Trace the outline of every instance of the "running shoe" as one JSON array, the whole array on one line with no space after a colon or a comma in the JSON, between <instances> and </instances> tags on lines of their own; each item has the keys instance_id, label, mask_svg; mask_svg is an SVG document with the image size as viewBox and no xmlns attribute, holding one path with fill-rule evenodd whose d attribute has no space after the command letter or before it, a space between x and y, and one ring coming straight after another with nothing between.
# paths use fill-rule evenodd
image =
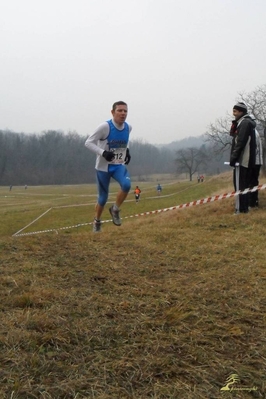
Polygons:
<instances>
[{"instance_id":1,"label":"running shoe","mask_svg":"<svg viewBox=\"0 0 266 399\"><path fill-rule=\"evenodd\" d=\"M109 209L109 211L112 217L113 222L116 226L120 226L121 224L120 214L120 210L117 208L116 210L112 205Z\"/></svg>"},{"instance_id":2,"label":"running shoe","mask_svg":"<svg viewBox=\"0 0 266 399\"><path fill-rule=\"evenodd\" d=\"M93 224L93 231L94 233L101 232L101 221L94 219Z\"/></svg>"}]
</instances>

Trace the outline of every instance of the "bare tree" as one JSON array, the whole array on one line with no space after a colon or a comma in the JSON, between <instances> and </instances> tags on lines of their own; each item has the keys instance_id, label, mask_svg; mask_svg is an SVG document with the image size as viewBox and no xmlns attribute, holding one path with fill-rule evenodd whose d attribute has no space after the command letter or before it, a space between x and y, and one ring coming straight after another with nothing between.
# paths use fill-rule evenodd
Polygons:
<instances>
[{"instance_id":1,"label":"bare tree","mask_svg":"<svg viewBox=\"0 0 266 399\"><path fill-rule=\"evenodd\" d=\"M258 87L253 91L248 93L242 92L238 93L238 101L244 102L247 106L250 114L253 114L256 120L257 124L257 128L261 135L263 139L263 164L264 171L266 168L266 84ZM205 135L205 140L211 144L213 148L215 154L222 153L226 151L230 148L231 144L230 129L232 117L228 114L226 117L222 118L216 120L216 122L210 125Z\"/></svg>"},{"instance_id":2,"label":"bare tree","mask_svg":"<svg viewBox=\"0 0 266 399\"><path fill-rule=\"evenodd\" d=\"M215 154L221 154L224 152L226 152L231 145L232 139L229 134L232 120L230 116L229 115L225 117L217 119L214 123L210 124L210 125L206 134L205 135L205 140L211 144L212 145L212 149Z\"/></svg>"},{"instance_id":3,"label":"bare tree","mask_svg":"<svg viewBox=\"0 0 266 399\"><path fill-rule=\"evenodd\" d=\"M190 181L192 181L192 176L197 172L200 165L206 165L207 157L208 159L204 146L200 148L197 148L193 147L181 149L176 152L177 156L175 160L177 167L178 172L182 173L183 172L187 172L189 173Z\"/></svg>"}]
</instances>

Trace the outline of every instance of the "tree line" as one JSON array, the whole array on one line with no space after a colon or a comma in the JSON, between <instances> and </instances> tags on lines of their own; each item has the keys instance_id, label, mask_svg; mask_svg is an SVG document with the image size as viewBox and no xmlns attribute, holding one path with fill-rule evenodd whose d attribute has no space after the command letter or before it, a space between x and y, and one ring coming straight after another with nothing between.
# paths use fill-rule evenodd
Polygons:
<instances>
[{"instance_id":1,"label":"tree line","mask_svg":"<svg viewBox=\"0 0 266 399\"><path fill-rule=\"evenodd\" d=\"M51 130L38 134L26 134L0 130L0 185L47 185L70 184L82 184L95 182L95 175L94 168L96 155L87 149L84 144L86 139L75 132L65 133L61 131ZM174 174L189 173L190 179L196 171L203 173L211 173L220 171L221 162L214 157L206 162L209 151L204 144L200 149L193 148L194 158L189 157L186 149L182 149L180 154L174 149L162 146L159 147L139 140L134 141L130 142L131 161L128 167L131 175L140 181L146 180L150 174L164 174L169 173ZM181 154L183 158L192 158L187 160L188 167L179 160ZM204 162L199 162L200 158Z\"/></svg>"},{"instance_id":2,"label":"tree line","mask_svg":"<svg viewBox=\"0 0 266 399\"><path fill-rule=\"evenodd\" d=\"M70 132L66 133L52 130L43 132L42 134L32 134L18 133L0 130L0 185L25 185L78 184L91 183L95 181L95 177L94 168L96 155L87 149L84 145L86 138L79 135L75 132ZM132 160L129 166L131 175L137 176L141 179L143 176L155 173L174 173L175 169L174 159L174 155L172 151L149 144L138 141L132 141L130 145L130 149L132 156Z\"/></svg>"},{"instance_id":3,"label":"tree line","mask_svg":"<svg viewBox=\"0 0 266 399\"><path fill-rule=\"evenodd\" d=\"M82 184L95 182L94 164L96 155L91 152L84 145L86 138L75 132L65 133L61 131L53 130L46 131L41 134L33 134L17 133L6 130L0 130L0 185L37 185ZM184 173L188 174L189 179L192 180L194 175L200 173L216 174L228 169L223 165L224 161L228 161L231 144L230 129L232 118L231 114L218 119L210 125L205 135L205 143L198 147L194 146L176 149L177 142L160 147L138 140L130 142L131 161L129 167L130 174L140 181L145 180L150 174L162 174L169 173L178 175ZM264 171L266 166L266 84L249 93L239 93L239 100L247 104L249 112L253 114L257 121L257 127L263 140L264 154Z\"/></svg>"}]
</instances>

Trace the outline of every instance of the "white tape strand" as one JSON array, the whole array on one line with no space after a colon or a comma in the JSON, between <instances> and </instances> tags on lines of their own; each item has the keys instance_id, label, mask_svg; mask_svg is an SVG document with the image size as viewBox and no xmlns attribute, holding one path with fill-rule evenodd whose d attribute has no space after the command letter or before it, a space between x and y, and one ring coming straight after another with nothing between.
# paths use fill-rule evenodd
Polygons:
<instances>
[{"instance_id":1,"label":"white tape strand","mask_svg":"<svg viewBox=\"0 0 266 399\"><path fill-rule=\"evenodd\" d=\"M122 219L134 218L135 217L150 215L165 212L171 210L183 209L188 207L200 205L212 202L234 197L240 195L247 194L248 192L252 192L266 189L266 184L256 186L251 189L248 188L242 191L237 191L213 196L183 204L167 208L151 211L141 213L128 216L126 216ZM74 228L79 228L77 227L92 225L94 222L88 222L86 223L81 223L76 225L64 227L49 229L32 232L19 234L19 232L15 233L12 237L27 236L34 235L43 233L54 232L58 233L59 230L68 230ZM101 223L107 223L112 222L111 218L110 220L105 220ZM20 231L24 230L26 227L20 230ZM45 214L41 215L42 216Z\"/></svg>"},{"instance_id":2,"label":"white tape strand","mask_svg":"<svg viewBox=\"0 0 266 399\"><path fill-rule=\"evenodd\" d=\"M15 236L21 235L22 234L18 234L34 223L50 211L53 208L50 208L42 214L37 218L23 228L19 230L19 231L12 235Z\"/></svg>"}]
</instances>

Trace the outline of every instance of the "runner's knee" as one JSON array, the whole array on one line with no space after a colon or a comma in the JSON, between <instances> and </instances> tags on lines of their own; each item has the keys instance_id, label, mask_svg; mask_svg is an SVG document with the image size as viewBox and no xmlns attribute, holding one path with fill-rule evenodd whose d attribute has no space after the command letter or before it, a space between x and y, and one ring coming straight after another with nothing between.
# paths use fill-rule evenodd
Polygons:
<instances>
[{"instance_id":1,"label":"runner's knee","mask_svg":"<svg viewBox=\"0 0 266 399\"><path fill-rule=\"evenodd\" d=\"M101 193L103 194L99 195L98 200L98 204L103 207L103 205L104 207L106 203L108 198L108 193L103 193L105 194Z\"/></svg>"},{"instance_id":2,"label":"runner's knee","mask_svg":"<svg viewBox=\"0 0 266 399\"><path fill-rule=\"evenodd\" d=\"M122 191L129 193L128 192L130 191L131 187L131 183L130 179L125 179L122 184L121 187Z\"/></svg>"}]
</instances>

